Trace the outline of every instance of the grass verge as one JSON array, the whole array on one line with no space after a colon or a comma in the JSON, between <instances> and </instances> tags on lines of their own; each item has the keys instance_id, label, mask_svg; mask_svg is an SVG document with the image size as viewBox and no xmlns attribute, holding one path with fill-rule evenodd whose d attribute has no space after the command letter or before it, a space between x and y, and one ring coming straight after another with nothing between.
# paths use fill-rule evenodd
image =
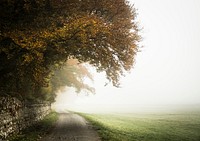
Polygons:
<instances>
[{"instance_id":1,"label":"grass verge","mask_svg":"<svg viewBox=\"0 0 200 141\"><path fill-rule=\"evenodd\" d=\"M103 141L200 141L200 114L150 114L146 115L128 114L117 115L99 114L85 114L81 113L80 115L84 117L84 118L92 123L99 133Z\"/></svg>"},{"instance_id":2,"label":"grass verge","mask_svg":"<svg viewBox=\"0 0 200 141\"><path fill-rule=\"evenodd\" d=\"M42 120L35 125L32 126L28 128L23 130L21 134L14 136L8 140L11 141L36 141L38 140L43 136L49 132L57 120L58 118L58 114L55 112L53 111Z\"/></svg>"}]
</instances>

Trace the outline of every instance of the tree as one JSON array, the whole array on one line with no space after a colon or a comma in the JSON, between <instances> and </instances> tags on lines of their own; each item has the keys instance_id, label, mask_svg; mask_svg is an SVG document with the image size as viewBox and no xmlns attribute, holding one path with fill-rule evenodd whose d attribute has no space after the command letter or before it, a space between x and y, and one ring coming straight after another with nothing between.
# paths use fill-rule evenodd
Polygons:
<instances>
[{"instance_id":1,"label":"tree","mask_svg":"<svg viewBox=\"0 0 200 141\"><path fill-rule=\"evenodd\" d=\"M73 59L69 59L65 64L63 64L62 68L54 70L52 76L48 82L48 85L44 87L40 87L38 94L39 95L29 95L29 99L33 100L37 99L40 100L44 100L53 102L57 92L62 89L66 87L66 86L75 88L77 93L81 92L81 90L85 90L87 92L91 93L95 93L95 89L84 82L84 79L88 79L92 81L93 81L93 77L87 69L84 64L79 64L77 60Z\"/></svg>"},{"instance_id":2,"label":"tree","mask_svg":"<svg viewBox=\"0 0 200 141\"><path fill-rule=\"evenodd\" d=\"M138 43L140 39L137 23L135 20L136 16L135 9L127 1L123 0L64 0L66 1L58 0L1 0L1 34L2 38L9 38L19 49L17 50L25 50L22 54L17 53L17 57L21 59L15 67L20 70L19 74L21 81L25 78L27 74L30 74L31 83L36 89L50 83L46 81L54 69L54 66L62 66L68 60L72 58L76 59L80 62L86 62L96 67L98 71L106 71L107 79L112 82L114 86L119 86L119 79L124 73L124 71L129 71L134 63L134 58L138 50ZM15 72L7 69L5 76L6 75ZM0 47L0 53L5 50L5 46ZM7 53L7 59L10 54L11 53ZM12 66L10 63L8 66Z\"/></svg>"}]
</instances>

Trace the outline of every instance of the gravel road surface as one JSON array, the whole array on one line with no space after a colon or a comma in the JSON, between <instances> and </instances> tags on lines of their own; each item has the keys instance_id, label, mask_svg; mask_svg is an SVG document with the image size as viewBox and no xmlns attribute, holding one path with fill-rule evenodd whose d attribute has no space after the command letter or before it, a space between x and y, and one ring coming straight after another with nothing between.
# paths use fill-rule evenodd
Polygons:
<instances>
[{"instance_id":1,"label":"gravel road surface","mask_svg":"<svg viewBox=\"0 0 200 141\"><path fill-rule=\"evenodd\" d=\"M53 130L43 138L39 141L100 141L100 139L96 131L93 129L91 124L87 122L84 118L74 113L70 113L61 113L59 114L59 118Z\"/></svg>"}]
</instances>

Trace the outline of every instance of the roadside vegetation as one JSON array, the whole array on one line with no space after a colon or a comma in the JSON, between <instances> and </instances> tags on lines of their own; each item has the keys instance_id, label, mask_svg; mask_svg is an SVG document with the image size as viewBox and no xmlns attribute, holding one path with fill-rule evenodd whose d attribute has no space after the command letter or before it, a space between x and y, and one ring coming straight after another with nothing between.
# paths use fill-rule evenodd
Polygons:
<instances>
[{"instance_id":1,"label":"roadside vegetation","mask_svg":"<svg viewBox=\"0 0 200 141\"><path fill-rule=\"evenodd\" d=\"M48 115L41 121L35 125L28 128L23 131L22 132L22 133L15 136L9 139L9 141L35 141L39 140L39 139L50 131L53 127L58 118L58 113L54 112L52 112Z\"/></svg>"},{"instance_id":2,"label":"roadside vegetation","mask_svg":"<svg viewBox=\"0 0 200 141\"><path fill-rule=\"evenodd\" d=\"M80 114L93 124L95 129L98 130L99 134L103 141L200 141L200 113L186 114L121 114L123 115L117 114L84 114L82 113Z\"/></svg>"}]
</instances>

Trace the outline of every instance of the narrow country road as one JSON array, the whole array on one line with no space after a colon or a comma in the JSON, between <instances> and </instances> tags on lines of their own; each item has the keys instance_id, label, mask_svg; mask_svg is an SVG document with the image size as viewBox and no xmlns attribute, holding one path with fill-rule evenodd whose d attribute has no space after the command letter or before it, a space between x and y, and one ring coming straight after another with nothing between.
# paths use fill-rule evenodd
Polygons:
<instances>
[{"instance_id":1,"label":"narrow country road","mask_svg":"<svg viewBox=\"0 0 200 141\"><path fill-rule=\"evenodd\" d=\"M76 114L72 113L60 113L59 116L59 118L55 126L55 127L50 133L40 140L41 141L100 141L100 139L97 133L93 130L91 125L82 117Z\"/></svg>"}]
</instances>

